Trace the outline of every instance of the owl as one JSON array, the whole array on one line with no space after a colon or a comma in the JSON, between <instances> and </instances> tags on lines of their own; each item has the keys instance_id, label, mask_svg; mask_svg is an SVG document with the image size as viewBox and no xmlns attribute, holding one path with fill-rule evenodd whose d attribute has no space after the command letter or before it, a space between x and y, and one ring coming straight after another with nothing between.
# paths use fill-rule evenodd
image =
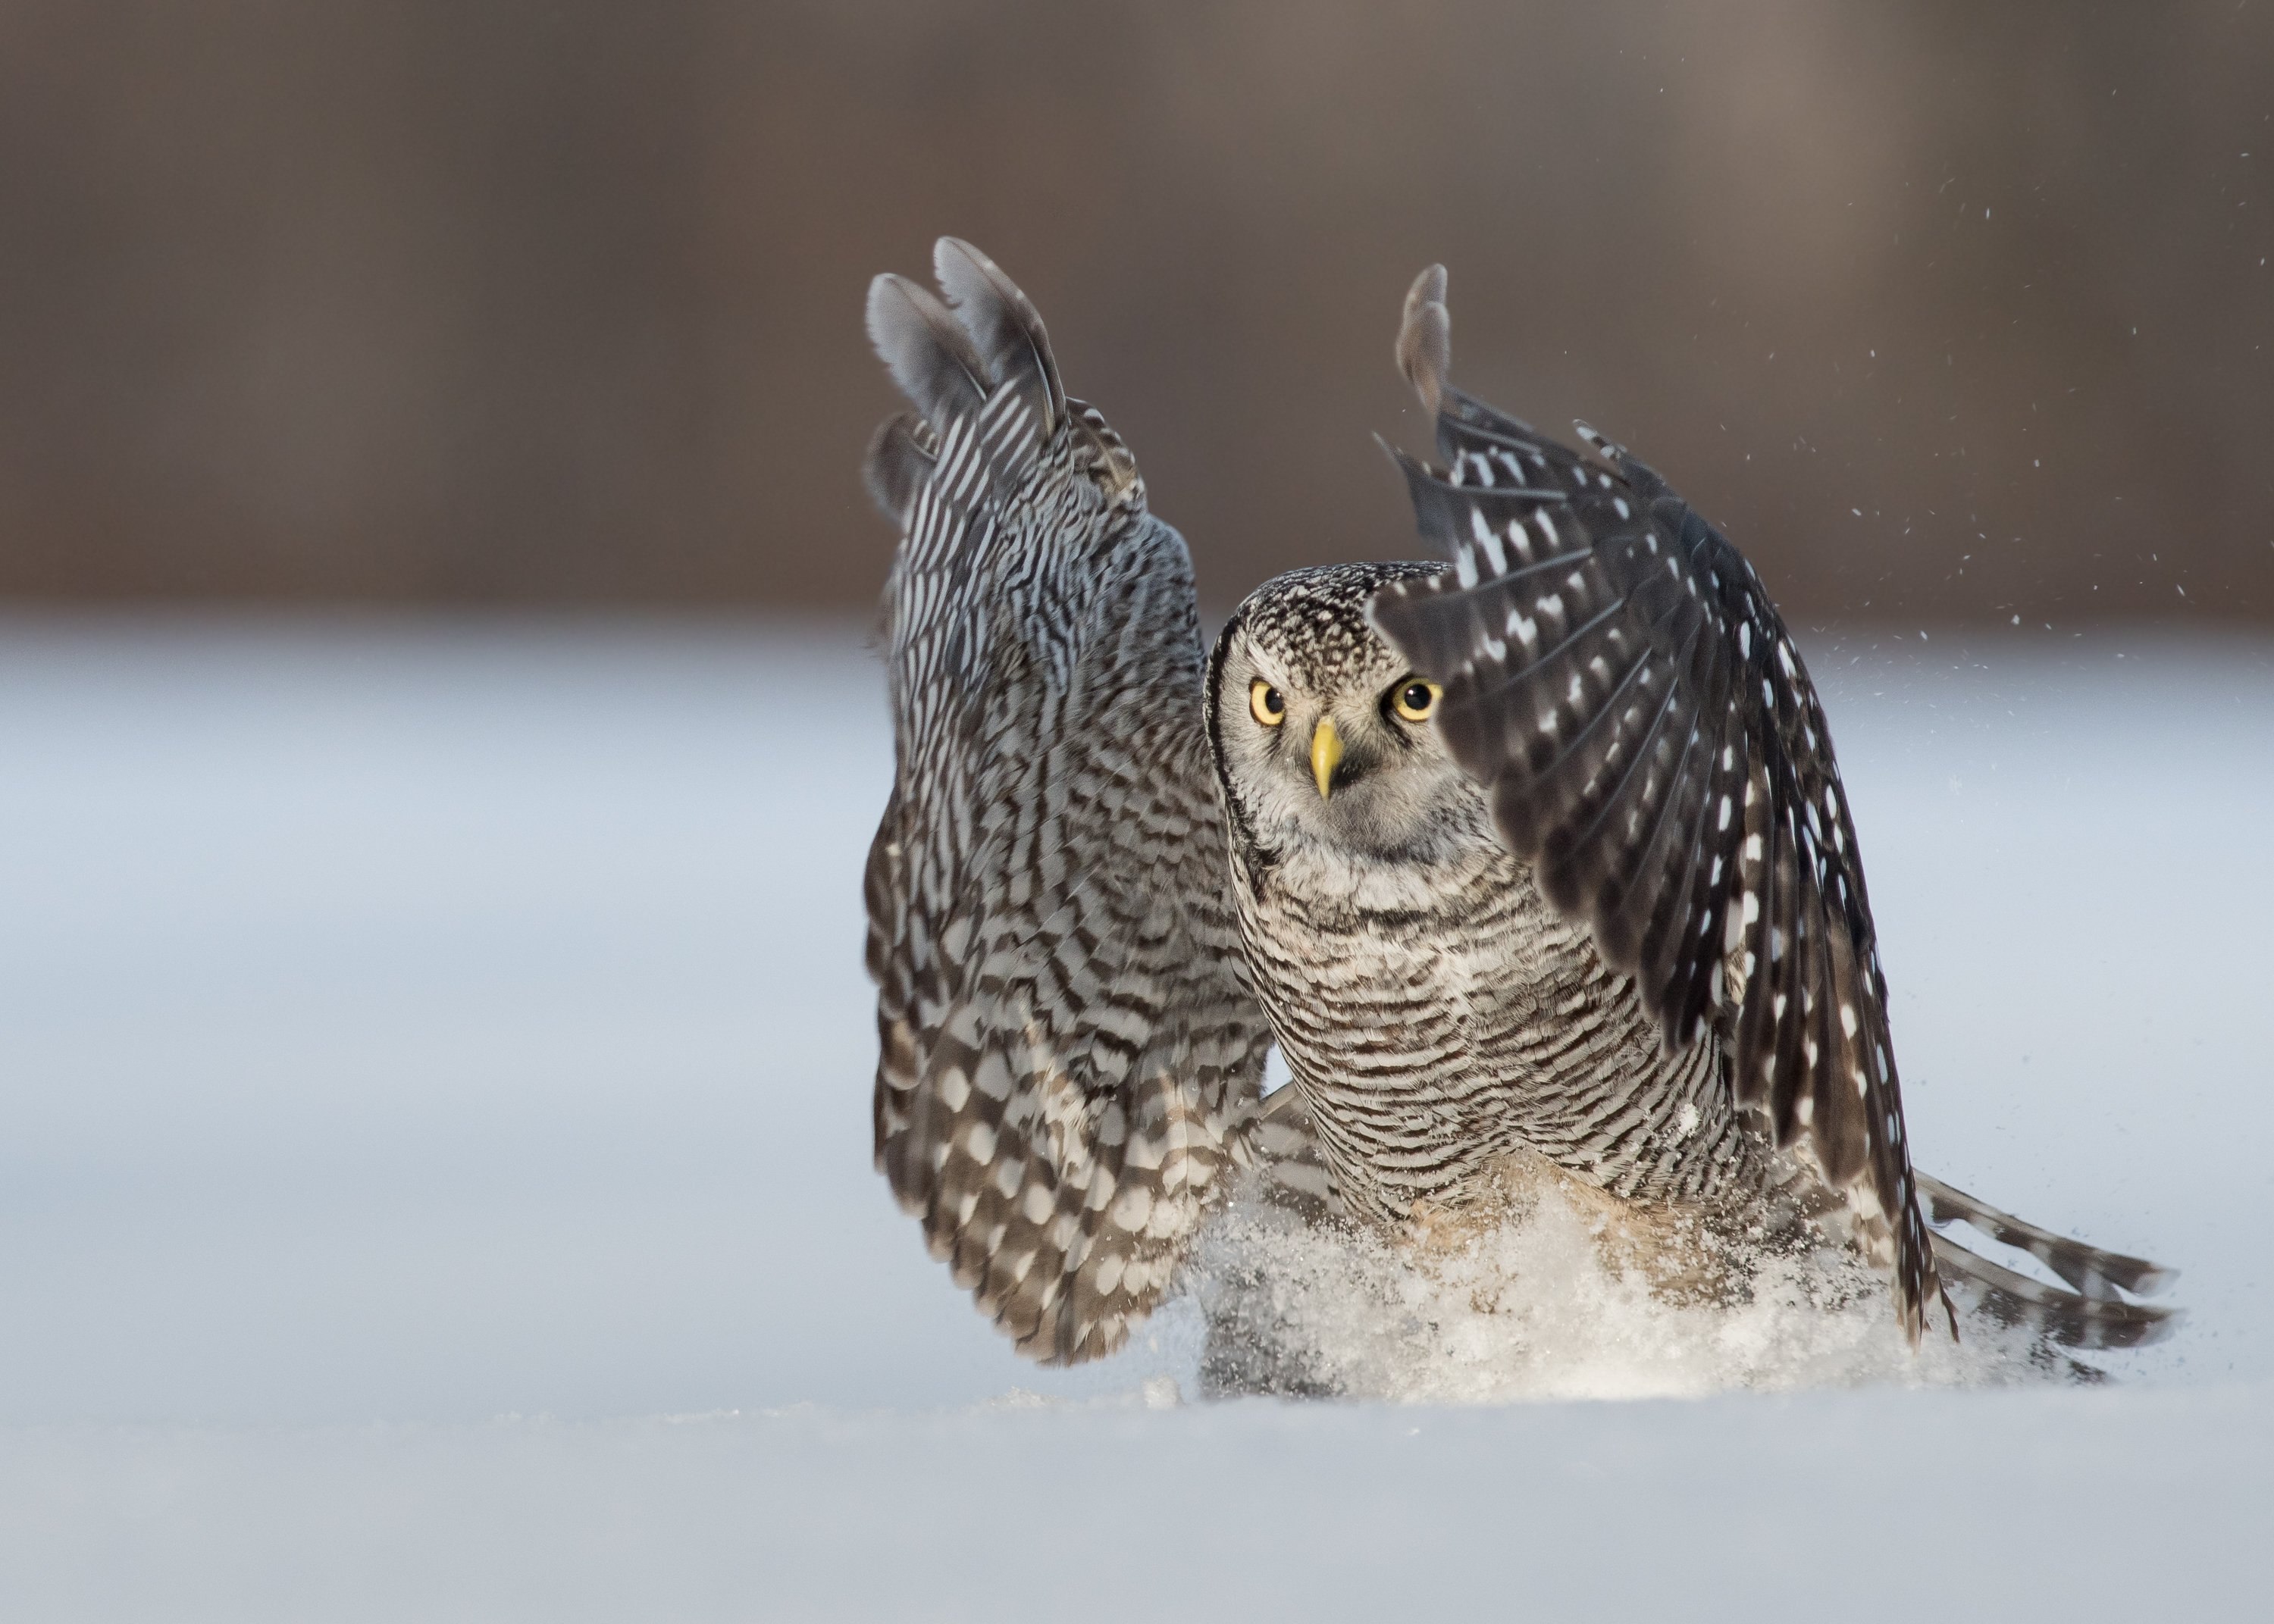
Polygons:
<instances>
[{"instance_id":1,"label":"owl","mask_svg":"<svg viewBox=\"0 0 2274 1624\"><path fill-rule=\"evenodd\" d=\"M1066 394L1040 315L992 260L952 237L935 249L937 292L890 274L870 286L867 333L913 410L881 425L865 463L870 492L900 530L883 619L897 770L864 878L880 1049L873 1104L877 1164L934 1253L1024 1354L1062 1364L1111 1352L1171 1290L1194 1238L1238 1180L1258 1179L1322 1222L1397 1229L1487 1210L1514 1184L1560 1180L1638 1233L1719 1231L1846 1245L1886 1273L1895 1318L1915 1345L1932 1316L1959 1328L1948 1289L2066 1347L2131 1346L2166 1329L2168 1272L2028 1225L1913 1169L1864 868L1824 714L1798 652L1752 567L1648 467L1581 425L1577 451L1452 387L1445 272L1432 266L1407 294L1395 356L1435 423L1437 462L1392 452L1436 560L1301 568L1263 584L1203 643L1186 544L1152 512L1133 456L1096 409ZM1960 1219L2042 1259L2071 1289L2045 1285L1966 1251L1939 1229ZM1263 1099L1261 1070L1276 1042L1293 1080Z\"/></svg>"}]
</instances>

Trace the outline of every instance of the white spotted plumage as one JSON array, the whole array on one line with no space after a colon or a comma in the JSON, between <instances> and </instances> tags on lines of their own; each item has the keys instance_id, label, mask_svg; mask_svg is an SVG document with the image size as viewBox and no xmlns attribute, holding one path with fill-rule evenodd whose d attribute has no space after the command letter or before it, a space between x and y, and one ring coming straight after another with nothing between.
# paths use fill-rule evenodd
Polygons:
<instances>
[{"instance_id":1,"label":"white spotted plumage","mask_svg":"<svg viewBox=\"0 0 2274 1624\"><path fill-rule=\"evenodd\" d=\"M1422 527L1450 561L1298 570L1254 593L1204 653L1183 541L1149 514L1133 460L1096 410L1065 395L1038 314L990 260L950 238L934 257L946 303L894 276L871 288L870 333L917 412L887 423L870 447L870 489L903 532L886 598L897 779L869 864L870 966L878 983L877 1163L959 1280L1035 1357L1070 1362L1111 1350L1159 1299L1236 1163L1259 1164L1298 1207L1384 1223L1472 1195L1509 1154L1535 1154L1635 1207L1804 1223L1844 1203L1859 1244L1890 1268L1899 1319L1915 1338L1946 1278L2068 1345L2122 1345L2157 1334L2165 1313L2125 1297L2165 1284L2166 1272L2052 1236L1912 1173L1864 876L1819 703L1775 610L1736 550L1623 448L1581 426L1594 463L1451 388L1442 271L1432 267L1409 294L1397 356L1437 420L1443 469L1401 456ZM1961 1217L2033 1252L2076 1289L2067 1292L2000 1270L1928 1230L1921 1196L1937 1223ZM1259 1109L1261 1058L1276 1034L1297 1086Z\"/></svg>"}]
</instances>

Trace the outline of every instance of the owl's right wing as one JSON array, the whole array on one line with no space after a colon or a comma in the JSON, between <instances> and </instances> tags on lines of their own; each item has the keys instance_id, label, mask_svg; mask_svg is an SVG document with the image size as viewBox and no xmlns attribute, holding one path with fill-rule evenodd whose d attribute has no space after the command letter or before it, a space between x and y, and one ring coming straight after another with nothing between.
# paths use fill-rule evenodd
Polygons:
<instances>
[{"instance_id":1,"label":"owl's right wing","mask_svg":"<svg viewBox=\"0 0 2274 1624\"><path fill-rule=\"evenodd\" d=\"M916 410L886 422L869 453L869 488L902 532L885 598L897 778L867 865L868 965L879 987L875 1140L877 1166L960 1283L1030 1357L1065 1364L1111 1352L1160 1298L1192 1232L1235 1162L1246 1160L1269 1029L1247 988L1229 901L1227 859L1202 719L1203 658L1188 553L1176 532L1151 515L1130 454L1096 410L1065 395L1041 319L1022 293L976 249L943 238L934 261L945 301L895 275L877 278L867 305L870 337Z\"/></svg>"}]
</instances>

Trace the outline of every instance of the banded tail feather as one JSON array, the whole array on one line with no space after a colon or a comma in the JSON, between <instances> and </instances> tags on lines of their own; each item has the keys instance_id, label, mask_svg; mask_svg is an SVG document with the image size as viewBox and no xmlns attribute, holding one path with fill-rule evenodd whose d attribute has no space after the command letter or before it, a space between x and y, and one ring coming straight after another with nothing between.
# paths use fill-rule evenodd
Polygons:
<instances>
[{"instance_id":1,"label":"banded tail feather","mask_svg":"<svg viewBox=\"0 0 2274 1624\"><path fill-rule=\"evenodd\" d=\"M2078 1293L2093 1299L2111 1298L2118 1292L2150 1297L2163 1295L2177 1283L2180 1272L2133 1256L2108 1252L2045 1229L1996 1208L1928 1175L1918 1175L1919 1190L1928 1199L1930 1221L1938 1227L1964 1221L1996 1242L2030 1253Z\"/></svg>"},{"instance_id":2,"label":"banded tail feather","mask_svg":"<svg viewBox=\"0 0 2274 1624\"><path fill-rule=\"evenodd\" d=\"M2088 1350L2130 1349L2160 1340L2176 1327L2180 1318L2174 1309L2111 1297L2097 1298L2049 1286L1984 1258L1938 1232L1931 1239L1941 1273L1962 1297L1971 1297L1976 1311L2001 1324L2030 1327L2046 1342L2061 1347Z\"/></svg>"},{"instance_id":3,"label":"banded tail feather","mask_svg":"<svg viewBox=\"0 0 2274 1624\"><path fill-rule=\"evenodd\" d=\"M1924 1173L1917 1179L1933 1226L1965 1222L1994 1242L2027 1252L2068 1285L2067 1291L2045 1284L1978 1255L1946 1233L1932 1236L1939 1263L1947 1277L1963 1282L1982 1312L2002 1323L2035 1326L2046 1340L2062 1346L2086 1350L2129 1348L2159 1341L2176 1328L2182 1316L2172 1307L2132 1299L2162 1295L2178 1282L2178 1272L2136 1257L2105 1251L2019 1219Z\"/></svg>"}]
</instances>

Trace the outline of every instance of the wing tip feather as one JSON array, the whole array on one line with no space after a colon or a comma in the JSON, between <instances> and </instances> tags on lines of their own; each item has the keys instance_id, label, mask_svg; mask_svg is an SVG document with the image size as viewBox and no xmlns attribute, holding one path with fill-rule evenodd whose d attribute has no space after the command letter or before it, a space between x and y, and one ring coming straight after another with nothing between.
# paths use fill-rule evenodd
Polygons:
<instances>
[{"instance_id":1,"label":"wing tip feather","mask_svg":"<svg viewBox=\"0 0 2274 1624\"><path fill-rule=\"evenodd\" d=\"M987 394L987 372L968 334L935 294L908 278L890 272L878 274L870 282L865 311L866 330L871 343L903 394L936 428L952 416L977 410Z\"/></svg>"},{"instance_id":2,"label":"wing tip feather","mask_svg":"<svg viewBox=\"0 0 2274 1624\"><path fill-rule=\"evenodd\" d=\"M1450 359L1450 322L1447 297L1448 274L1442 264L1430 264L1417 275L1405 295L1395 353L1397 365L1433 419L1441 412L1448 387Z\"/></svg>"},{"instance_id":3,"label":"wing tip feather","mask_svg":"<svg viewBox=\"0 0 2274 1624\"><path fill-rule=\"evenodd\" d=\"M990 257L964 239L945 235L933 245L934 276L956 318L970 339L993 386L1011 385L1027 394L1035 410L1040 439L1047 441L1067 410L1065 394L1044 323L1034 303Z\"/></svg>"}]
</instances>

